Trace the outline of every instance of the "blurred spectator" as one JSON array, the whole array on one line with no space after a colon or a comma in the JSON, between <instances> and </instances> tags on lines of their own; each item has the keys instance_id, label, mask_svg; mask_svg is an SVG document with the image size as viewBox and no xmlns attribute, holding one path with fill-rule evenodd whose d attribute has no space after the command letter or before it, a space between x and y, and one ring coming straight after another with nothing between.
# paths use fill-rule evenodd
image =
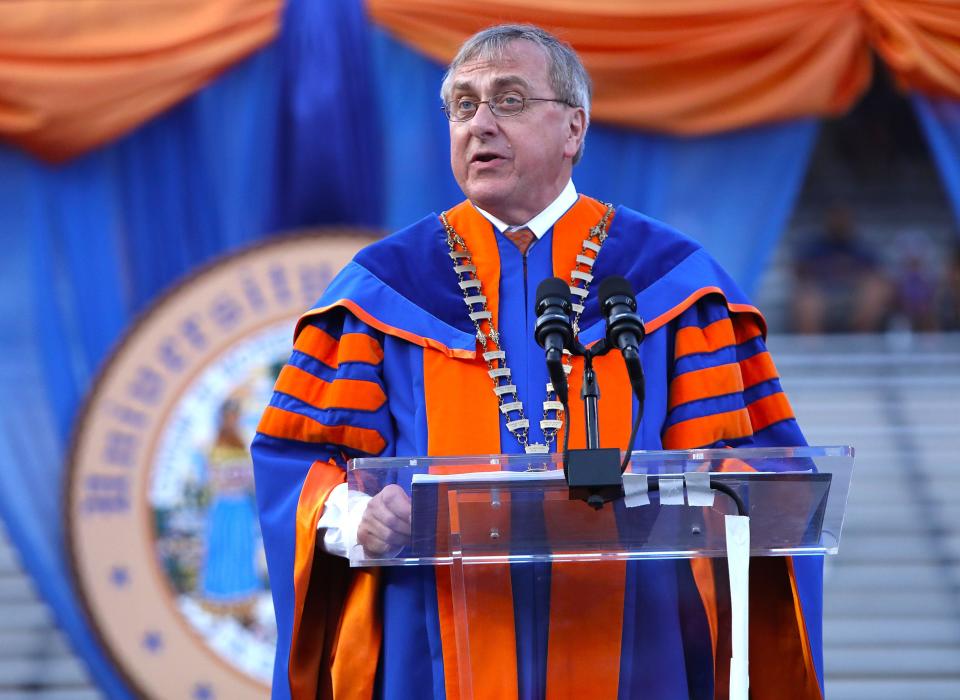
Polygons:
<instances>
[{"instance_id":1,"label":"blurred spectator","mask_svg":"<svg viewBox=\"0 0 960 700\"><path fill-rule=\"evenodd\" d=\"M930 332L939 328L937 308L938 276L934 259L935 255L933 243L928 235L922 231L914 230L901 233L894 241L893 249L895 256L892 272L894 288L894 326L920 332Z\"/></svg>"},{"instance_id":2,"label":"blurred spectator","mask_svg":"<svg viewBox=\"0 0 960 700\"><path fill-rule=\"evenodd\" d=\"M872 332L881 330L891 301L891 286L876 256L858 238L850 209L843 205L835 205L828 210L824 231L799 253L795 269L797 284L793 302L793 318L796 332L804 333Z\"/></svg>"},{"instance_id":3,"label":"blurred spectator","mask_svg":"<svg viewBox=\"0 0 960 700\"><path fill-rule=\"evenodd\" d=\"M947 260L947 264L940 290L938 308L941 329L945 331L960 331L960 240L954 244L953 249Z\"/></svg>"}]
</instances>

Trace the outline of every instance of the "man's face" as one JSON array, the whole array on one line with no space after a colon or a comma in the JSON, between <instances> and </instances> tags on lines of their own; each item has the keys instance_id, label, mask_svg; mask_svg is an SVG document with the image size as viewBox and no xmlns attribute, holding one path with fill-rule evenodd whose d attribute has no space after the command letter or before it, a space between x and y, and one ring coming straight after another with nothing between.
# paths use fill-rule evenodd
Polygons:
<instances>
[{"instance_id":1,"label":"man's face","mask_svg":"<svg viewBox=\"0 0 960 700\"><path fill-rule=\"evenodd\" d=\"M451 167L458 184L472 202L510 224L523 224L543 209L559 194L571 175L572 160L584 135L586 120L585 111L558 102L528 102L522 114L508 117L495 117L486 104L481 105L473 118L466 122L450 122ZM528 41L518 40L511 43L499 61L475 60L464 63L452 76L450 100L466 97L486 101L503 92L515 92L524 97L557 98L548 78L547 56L540 47Z\"/></svg>"}]
</instances>

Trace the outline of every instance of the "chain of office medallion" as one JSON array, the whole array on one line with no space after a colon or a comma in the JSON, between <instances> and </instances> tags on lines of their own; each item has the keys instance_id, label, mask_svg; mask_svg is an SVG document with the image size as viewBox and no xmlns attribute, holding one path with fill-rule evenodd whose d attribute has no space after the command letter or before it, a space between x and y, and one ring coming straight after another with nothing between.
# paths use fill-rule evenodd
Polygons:
<instances>
[{"instance_id":1,"label":"chain of office medallion","mask_svg":"<svg viewBox=\"0 0 960 700\"><path fill-rule=\"evenodd\" d=\"M543 416L540 423L546 444L529 444L529 419L525 418L524 408L518 397L515 385L511 384L511 372L506 363L505 352L500 343L500 335L494 324L470 251L462 237L455 231L445 212L439 217L445 229L449 252L467 308L469 318L473 322L477 341L483 350L483 354L498 402L498 407L506 422L506 427L527 453L547 453L563 424L563 410L550 383L547 384L546 398L543 404ZM609 221L613 211L612 205L605 203L605 211L599 222L589 229L570 275L570 292L579 299L572 306L573 315L572 324L574 338L580 334L579 322L593 277L592 268L608 234ZM569 374L572 369L569 354L565 350L563 360L565 374Z\"/></svg>"}]
</instances>

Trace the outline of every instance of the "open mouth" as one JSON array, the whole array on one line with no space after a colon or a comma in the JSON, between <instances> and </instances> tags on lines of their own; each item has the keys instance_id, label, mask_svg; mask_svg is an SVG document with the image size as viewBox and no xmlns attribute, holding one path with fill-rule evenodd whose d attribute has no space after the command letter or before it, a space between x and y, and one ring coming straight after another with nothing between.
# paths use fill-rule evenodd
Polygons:
<instances>
[{"instance_id":1,"label":"open mouth","mask_svg":"<svg viewBox=\"0 0 960 700\"><path fill-rule=\"evenodd\" d=\"M489 153L481 153L474 156L473 161L476 162L486 163L491 162L495 160L499 160L501 158L495 154Z\"/></svg>"}]
</instances>

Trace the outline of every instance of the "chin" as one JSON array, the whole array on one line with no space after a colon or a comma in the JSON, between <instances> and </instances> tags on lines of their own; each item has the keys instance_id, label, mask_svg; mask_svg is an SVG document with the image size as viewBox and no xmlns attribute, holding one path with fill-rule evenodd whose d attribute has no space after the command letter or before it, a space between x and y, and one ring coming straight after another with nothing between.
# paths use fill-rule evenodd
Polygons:
<instances>
[{"instance_id":1,"label":"chin","mask_svg":"<svg viewBox=\"0 0 960 700\"><path fill-rule=\"evenodd\" d=\"M491 187L485 183L464 188L465 193L469 199L482 209L489 211L495 208L506 200L507 194L504 189L496 186Z\"/></svg>"}]
</instances>

